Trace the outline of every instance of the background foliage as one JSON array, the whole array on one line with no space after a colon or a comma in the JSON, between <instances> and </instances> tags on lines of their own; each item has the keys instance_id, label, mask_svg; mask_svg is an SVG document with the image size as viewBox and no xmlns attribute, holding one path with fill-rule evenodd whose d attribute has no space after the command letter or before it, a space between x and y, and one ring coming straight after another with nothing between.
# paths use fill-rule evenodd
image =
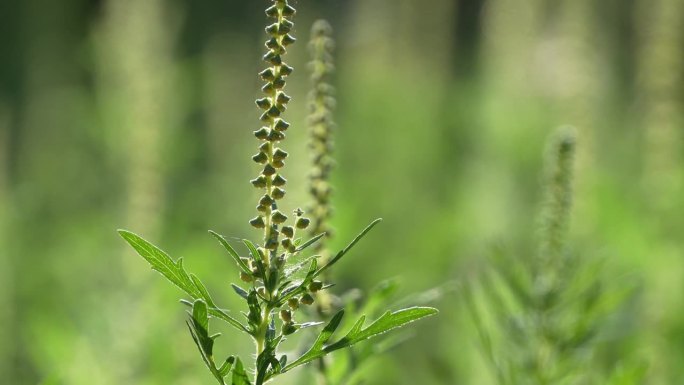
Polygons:
<instances>
[{"instance_id":1,"label":"background foliage","mask_svg":"<svg viewBox=\"0 0 684 385\"><path fill-rule=\"evenodd\" d=\"M684 3L678 0L433 0L420 2L407 0L298 1L296 36L304 42L313 19L326 16L335 27L337 43L337 114L334 223L341 243L374 217L386 219L337 270L338 289L369 288L381 278L399 276L408 292L471 276L495 243L507 250L530 251L541 192L542 151L546 135L559 125L572 124L579 130L577 184L570 242L586 255L607 258L613 280L641 287L618 356L647 366L648 384L674 384L684 375L684 321L683 304L684 245L682 91L684 23ZM186 332L178 291L162 283L113 231L122 226L143 235L175 256L181 256L215 293L226 293L221 303L238 304L228 286L235 270L205 231L209 228L242 238L253 236L247 224L257 194L247 182L255 171L250 164L257 110L264 1L109 0L15 1L0 1L0 326L0 381L9 384L201 384L211 380L197 359L191 338L169 338ZM364 372L367 384L486 384L494 380L478 351L474 329L457 294L442 299L440 316L415 326L417 337L373 362L384 370ZM288 82L292 97L288 202L306 202L306 44L292 47L290 61L296 70ZM234 352L248 355L254 347L225 329L226 340L235 339Z\"/></svg>"}]
</instances>

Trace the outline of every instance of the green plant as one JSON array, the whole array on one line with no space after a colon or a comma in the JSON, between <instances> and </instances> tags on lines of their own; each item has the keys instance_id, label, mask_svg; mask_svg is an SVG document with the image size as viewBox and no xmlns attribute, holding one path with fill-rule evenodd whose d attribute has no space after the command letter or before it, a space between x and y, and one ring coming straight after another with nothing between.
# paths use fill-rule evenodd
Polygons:
<instances>
[{"instance_id":1,"label":"green plant","mask_svg":"<svg viewBox=\"0 0 684 385\"><path fill-rule=\"evenodd\" d=\"M546 195L540 220L540 230L536 254L530 258L515 258L501 250L497 250L486 273L481 276L479 282L464 286L466 304L473 319L485 355L494 371L499 384L567 384L608 383L611 373L617 366L615 357L601 357L600 345L615 341L620 329L610 319L620 314L619 310L630 290L616 286L615 281L605 276L601 260L589 260L571 252L567 245L567 234L572 204L572 188L573 160L576 146L574 128L563 127L552 137L547 164ZM636 367L625 370L631 377L622 376L619 383L638 383L643 371Z\"/></svg>"},{"instance_id":2,"label":"green plant","mask_svg":"<svg viewBox=\"0 0 684 385\"><path fill-rule=\"evenodd\" d=\"M263 231L262 241L258 245L246 239L241 241L248 253L244 257L222 236L215 232L210 232L230 255L238 267L241 281L249 285L246 289L233 283L233 290L245 301L247 309L244 320L239 320L217 305L200 279L185 269L182 259L174 260L162 250L129 231L119 230L121 236L156 270L191 298L182 302L191 307L190 318L186 323L207 367L220 384L244 385L253 383L260 385L299 366L319 359L334 351L348 347L419 319L437 313L437 309L426 307L411 307L392 312L387 311L369 325L364 326L366 316L362 315L343 337L332 339L342 321L344 310L338 311L320 332L306 352L292 361L277 349L287 337L304 329L322 324L321 322L297 322L299 307L313 304L315 293L328 289L332 284L318 280L381 220L375 220L343 249L327 260L319 262L319 255L304 256L326 233L317 234L306 242L297 237L297 233L306 229L310 222L301 209L295 210L291 225L285 225L290 218L279 209L278 203L284 198L286 181L281 173L288 155L280 146L290 125L281 117L291 99L284 91L287 76L294 70L283 61L287 46L296 42L291 34L295 10L284 0L273 0L273 4L266 11L267 16L276 21L265 29L269 37L266 43L268 51L263 58L270 66L259 74L266 83L262 89L265 95L255 102L264 111L260 118L264 126L253 133L261 142L258 153L251 158L262 167L260 174L250 183L264 192L257 205L258 216L249 221L252 226ZM249 372L240 358L232 356L220 361L216 360L213 353L214 342L219 335L210 333L210 318L223 321L247 335L255 342L256 350L253 373Z\"/></svg>"},{"instance_id":3,"label":"green plant","mask_svg":"<svg viewBox=\"0 0 684 385\"><path fill-rule=\"evenodd\" d=\"M336 126L333 117L336 101L334 95L336 90L331 84L331 77L335 69L333 57L334 42L332 26L325 20L317 20L312 24L309 46L311 60L309 64L311 87L309 94L309 146L312 156L312 163L309 178L309 191L312 201L308 210L311 217L310 236L314 237L319 234L326 233L312 248L316 254L320 255L319 262L327 261L332 256L327 241L332 237L333 229L329 222L332 216L333 210L331 199L333 188L330 181L331 172L335 163L332 156ZM352 327L354 319L363 315L372 316L381 316L384 306L398 307L408 301L395 300L395 295L400 286L398 280L385 280L366 293L359 290L352 290L338 297L331 295L329 291L320 291L316 293L317 312L320 320L328 320L335 308L343 307L349 316L342 323L342 329ZM359 383L363 366L371 361L374 356L385 352L408 338L406 333L381 336L374 344L366 344L349 349L335 357L319 359L315 367L318 384L337 385ZM414 303L424 304L441 296L442 289L434 289L418 297ZM331 277L328 270L323 276L324 281L330 281Z\"/></svg>"},{"instance_id":4,"label":"green plant","mask_svg":"<svg viewBox=\"0 0 684 385\"><path fill-rule=\"evenodd\" d=\"M330 257L330 252L327 246L327 240L332 237L332 230L328 222L332 215L332 208L330 202L332 191L329 178L334 164L332 156L333 145L332 134L335 127L333 119L333 110L335 103L333 86L328 81L334 69L332 54L334 43L332 36L332 28L326 20L318 20L312 25L309 47L312 59L309 64L310 68L312 88L309 94L309 112L308 119L310 140L309 145L312 156L312 165L309 177L309 191L313 201L310 205L309 210L312 220L309 233L312 237L318 234L326 234L323 238L313 246L314 252L321 255L319 261L327 261ZM327 291L318 293L318 307L321 314L329 313L331 306L331 299ZM323 279L330 279L327 272Z\"/></svg>"}]
</instances>

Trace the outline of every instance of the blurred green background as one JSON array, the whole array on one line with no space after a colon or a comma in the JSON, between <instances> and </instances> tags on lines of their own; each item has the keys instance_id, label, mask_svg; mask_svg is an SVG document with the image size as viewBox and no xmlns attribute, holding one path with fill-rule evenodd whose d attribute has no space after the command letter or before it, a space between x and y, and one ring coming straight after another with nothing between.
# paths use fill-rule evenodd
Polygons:
<instances>
[{"instance_id":1,"label":"blurred green background","mask_svg":"<svg viewBox=\"0 0 684 385\"><path fill-rule=\"evenodd\" d=\"M284 147L293 155L285 170L290 183L286 209L307 205L306 178L309 159L306 146L307 38L314 19L326 17L335 27L338 95L336 145L334 247L342 246L376 216L386 220L352 252L336 271L338 293L354 287L369 288L385 277L401 277L406 294L468 277L494 244L523 251L534 237L541 192L542 155L546 136L559 125L574 124L580 136L572 238L575 250L608 259L616 282L638 283L641 290L629 342L619 354L626 360L646 363L648 384L679 384L684 373L684 166L683 85L684 65L684 3L680 0L298 0L295 35L300 41L290 49L289 62L296 70L287 84L294 101L287 114L293 126ZM203 0L1 0L0 13L0 384L203 384L212 382L187 334L179 291L166 284L116 235L116 228L127 228L156 243L199 275L227 308L242 305L228 287L238 273L206 229L237 237L260 237L248 224L259 193L247 183L258 171L249 158L258 145L251 132L260 126L254 100L259 94L265 1ZM367 384L489 384L493 379L479 353L473 329L457 294L449 294L436 303L442 314L415 325L416 337L375 361L364 373ZM226 329L218 347L220 354L249 354L254 350L246 338ZM282 383L302 383L294 373Z\"/></svg>"}]
</instances>

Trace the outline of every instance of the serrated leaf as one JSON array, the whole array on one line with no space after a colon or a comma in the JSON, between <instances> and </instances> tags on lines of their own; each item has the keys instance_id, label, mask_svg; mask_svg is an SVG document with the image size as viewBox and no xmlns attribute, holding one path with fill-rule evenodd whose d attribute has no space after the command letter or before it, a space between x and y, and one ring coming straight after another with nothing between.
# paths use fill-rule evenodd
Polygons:
<instances>
[{"instance_id":1,"label":"serrated leaf","mask_svg":"<svg viewBox=\"0 0 684 385\"><path fill-rule=\"evenodd\" d=\"M287 371L304 364L322 357L333 351L352 346L357 343L403 326L409 323L425 317L433 315L437 313L437 309L426 307L414 307L391 312L387 312L375 321L365 328L362 327L366 316L363 316L357 321L349 332L341 339L336 342L323 347L339 324L343 315L343 311L338 312L328 325L321 333L310 349L295 361L284 368L283 372Z\"/></svg>"},{"instance_id":2,"label":"serrated leaf","mask_svg":"<svg viewBox=\"0 0 684 385\"><path fill-rule=\"evenodd\" d=\"M249 333L246 327L223 311L217 308L203 284L197 278L193 279L191 275L183 268L182 257L175 262L168 254L156 246L145 240L136 234L125 230L117 230L123 239L133 247L139 255L145 259L151 266L155 270L159 272L169 281L181 289L193 299L202 299L210 305L209 314L225 321L239 330Z\"/></svg>"},{"instance_id":3,"label":"serrated leaf","mask_svg":"<svg viewBox=\"0 0 684 385\"><path fill-rule=\"evenodd\" d=\"M238 356L235 362L233 372L232 381L232 385L251 385L250 380L245 370L242 362Z\"/></svg>"},{"instance_id":4,"label":"serrated leaf","mask_svg":"<svg viewBox=\"0 0 684 385\"><path fill-rule=\"evenodd\" d=\"M240 269L247 274L251 274L250 270L246 263L240 258L238 253L235 250L226 240L223 236L213 231L209 230L209 233L217 239L222 246L226 249L229 254L234 260Z\"/></svg>"},{"instance_id":5,"label":"serrated leaf","mask_svg":"<svg viewBox=\"0 0 684 385\"><path fill-rule=\"evenodd\" d=\"M165 278L188 294L194 299L202 298L201 294L184 268L182 264L182 259L175 261L165 252L136 234L125 230L117 230L123 239L133 247L139 255L145 259L151 266L155 270L162 274Z\"/></svg>"},{"instance_id":6,"label":"serrated leaf","mask_svg":"<svg viewBox=\"0 0 684 385\"><path fill-rule=\"evenodd\" d=\"M354 238L350 244L340 251L329 261L316 272L315 276L321 275L321 273L329 268L338 261L350 250L377 224L383 220L379 217L370 224L358 235Z\"/></svg>"},{"instance_id":7,"label":"serrated leaf","mask_svg":"<svg viewBox=\"0 0 684 385\"><path fill-rule=\"evenodd\" d=\"M293 368L311 361L323 356L318 353L323 351L323 346L331 337L339 325L344 315L344 310L341 310L335 314L329 322L320 333L309 350L296 360L285 367L282 372L285 372Z\"/></svg>"}]
</instances>

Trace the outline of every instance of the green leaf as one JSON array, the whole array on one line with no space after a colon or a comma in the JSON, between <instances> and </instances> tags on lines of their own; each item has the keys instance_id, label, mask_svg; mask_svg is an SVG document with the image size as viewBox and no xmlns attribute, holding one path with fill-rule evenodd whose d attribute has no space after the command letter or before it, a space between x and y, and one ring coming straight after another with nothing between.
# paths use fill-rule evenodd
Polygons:
<instances>
[{"instance_id":1,"label":"green leaf","mask_svg":"<svg viewBox=\"0 0 684 385\"><path fill-rule=\"evenodd\" d=\"M202 294L195 285L190 277L183 267L182 259L178 259L175 263L169 255L154 245L134 233L124 230L118 230L119 234L135 249L138 254L148 261L152 268L162 274L169 281L184 291L194 299L202 298Z\"/></svg>"},{"instance_id":2,"label":"green leaf","mask_svg":"<svg viewBox=\"0 0 684 385\"><path fill-rule=\"evenodd\" d=\"M247 327L237 320L229 315L224 311L220 309L216 308L209 308L209 314L214 317L218 318L226 322L239 330L251 335L251 333Z\"/></svg>"},{"instance_id":3,"label":"green leaf","mask_svg":"<svg viewBox=\"0 0 684 385\"><path fill-rule=\"evenodd\" d=\"M118 230L119 234L135 249L138 254L148 261L152 268L158 271L169 281L181 289L193 299L203 299L209 306L209 314L225 321L239 330L249 333L248 329L238 321L231 317L224 311L217 308L205 287L199 279L185 270L181 258L176 262L165 252L139 236L131 232L124 230Z\"/></svg>"},{"instance_id":4,"label":"green leaf","mask_svg":"<svg viewBox=\"0 0 684 385\"><path fill-rule=\"evenodd\" d=\"M209 230L209 233L216 238L223 247L227 250L229 254L234 260L242 271L248 274L252 274L250 270L246 263L240 258L238 254L230 244L226 240L223 236L213 231Z\"/></svg>"},{"instance_id":5,"label":"green leaf","mask_svg":"<svg viewBox=\"0 0 684 385\"><path fill-rule=\"evenodd\" d=\"M195 275L191 273L189 274L193 283L198 290L201 294L202 299L204 299L209 307L216 307L216 305L213 301L209 293L204 285L199 278Z\"/></svg>"},{"instance_id":6,"label":"green leaf","mask_svg":"<svg viewBox=\"0 0 684 385\"><path fill-rule=\"evenodd\" d=\"M239 357L235 361L233 372L232 381L232 385L252 385L242 363Z\"/></svg>"},{"instance_id":7,"label":"green leaf","mask_svg":"<svg viewBox=\"0 0 684 385\"><path fill-rule=\"evenodd\" d=\"M340 324L344 314L344 310L341 310L333 316L333 317L320 333L309 350L296 360L285 367L282 372L285 372L293 368L309 362L323 356L324 355L319 353L323 351L324 345L331 337Z\"/></svg>"},{"instance_id":8,"label":"green leaf","mask_svg":"<svg viewBox=\"0 0 684 385\"><path fill-rule=\"evenodd\" d=\"M379 217L369 225L358 235L354 238L350 244L346 246L343 250L339 251L336 255L316 272L315 276L321 275L320 274L329 268L339 260L376 225L383 220Z\"/></svg>"},{"instance_id":9,"label":"green leaf","mask_svg":"<svg viewBox=\"0 0 684 385\"><path fill-rule=\"evenodd\" d=\"M193 303L192 313L192 317L187 323L192 337L199 350L203 360L206 366L221 385L226 385L219 369L216 368L213 357L213 346L215 337L209 336L208 331L209 326L208 309L206 304L203 300L199 299Z\"/></svg>"},{"instance_id":10,"label":"green leaf","mask_svg":"<svg viewBox=\"0 0 684 385\"><path fill-rule=\"evenodd\" d=\"M226 377L232 368L234 363L235 363L235 356L231 356L227 358L219 369L219 374L224 378Z\"/></svg>"},{"instance_id":11,"label":"green leaf","mask_svg":"<svg viewBox=\"0 0 684 385\"><path fill-rule=\"evenodd\" d=\"M361 317L344 337L334 343L324 346L335 330L339 325L344 311L338 312L323 330L309 350L296 360L283 369L284 372L322 357L333 351L351 346L357 343L384 333L393 329L401 327L409 323L428 316L438 313L437 309L426 307L414 307L391 312L387 312L375 321L365 328L362 327L365 320L365 315Z\"/></svg>"},{"instance_id":12,"label":"green leaf","mask_svg":"<svg viewBox=\"0 0 684 385\"><path fill-rule=\"evenodd\" d=\"M248 292L239 286L235 284L231 283L231 286L236 293L237 294L244 299L247 299L248 297Z\"/></svg>"},{"instance_id":13,"label":"green leaf","mask_svg":"<svg viewBox=\"0 0 684 385\"><path fill-rule=\"evenodd\" d=\"M243 243L246 245L249 250L255 265L257 269L260 276L266 277L266 273L264 265L260 255L255 245L250 241L246 239L243 239ZM268 286L266 281L263 286Z\"/></svg>"},{"instance_id":14,"label":"green leaf","mask_svg":"<svg viewBox=\"0 0 684 385\"><path fill-rule=\"evenodd\" d=\"M197 326L202 328L206 332L208 331L209 323L207 306L205 302L201 300L196 300L193 305L192 312L192 319L196 322ZM208 352L211 353L211 351Z\"/></svg>"},{"instance_id":15,"label":"green leaf","mask_svg":"<svg viewBox=\"0 0 684 385\"><path fill-rule=\"evenodd\" d=\"M319 234L309 240L300 246L296 248L295 252L299 252L309 247L315 243L324 236L326 235L325 231L324 233Z\"/></svg>"}]
</instances>

